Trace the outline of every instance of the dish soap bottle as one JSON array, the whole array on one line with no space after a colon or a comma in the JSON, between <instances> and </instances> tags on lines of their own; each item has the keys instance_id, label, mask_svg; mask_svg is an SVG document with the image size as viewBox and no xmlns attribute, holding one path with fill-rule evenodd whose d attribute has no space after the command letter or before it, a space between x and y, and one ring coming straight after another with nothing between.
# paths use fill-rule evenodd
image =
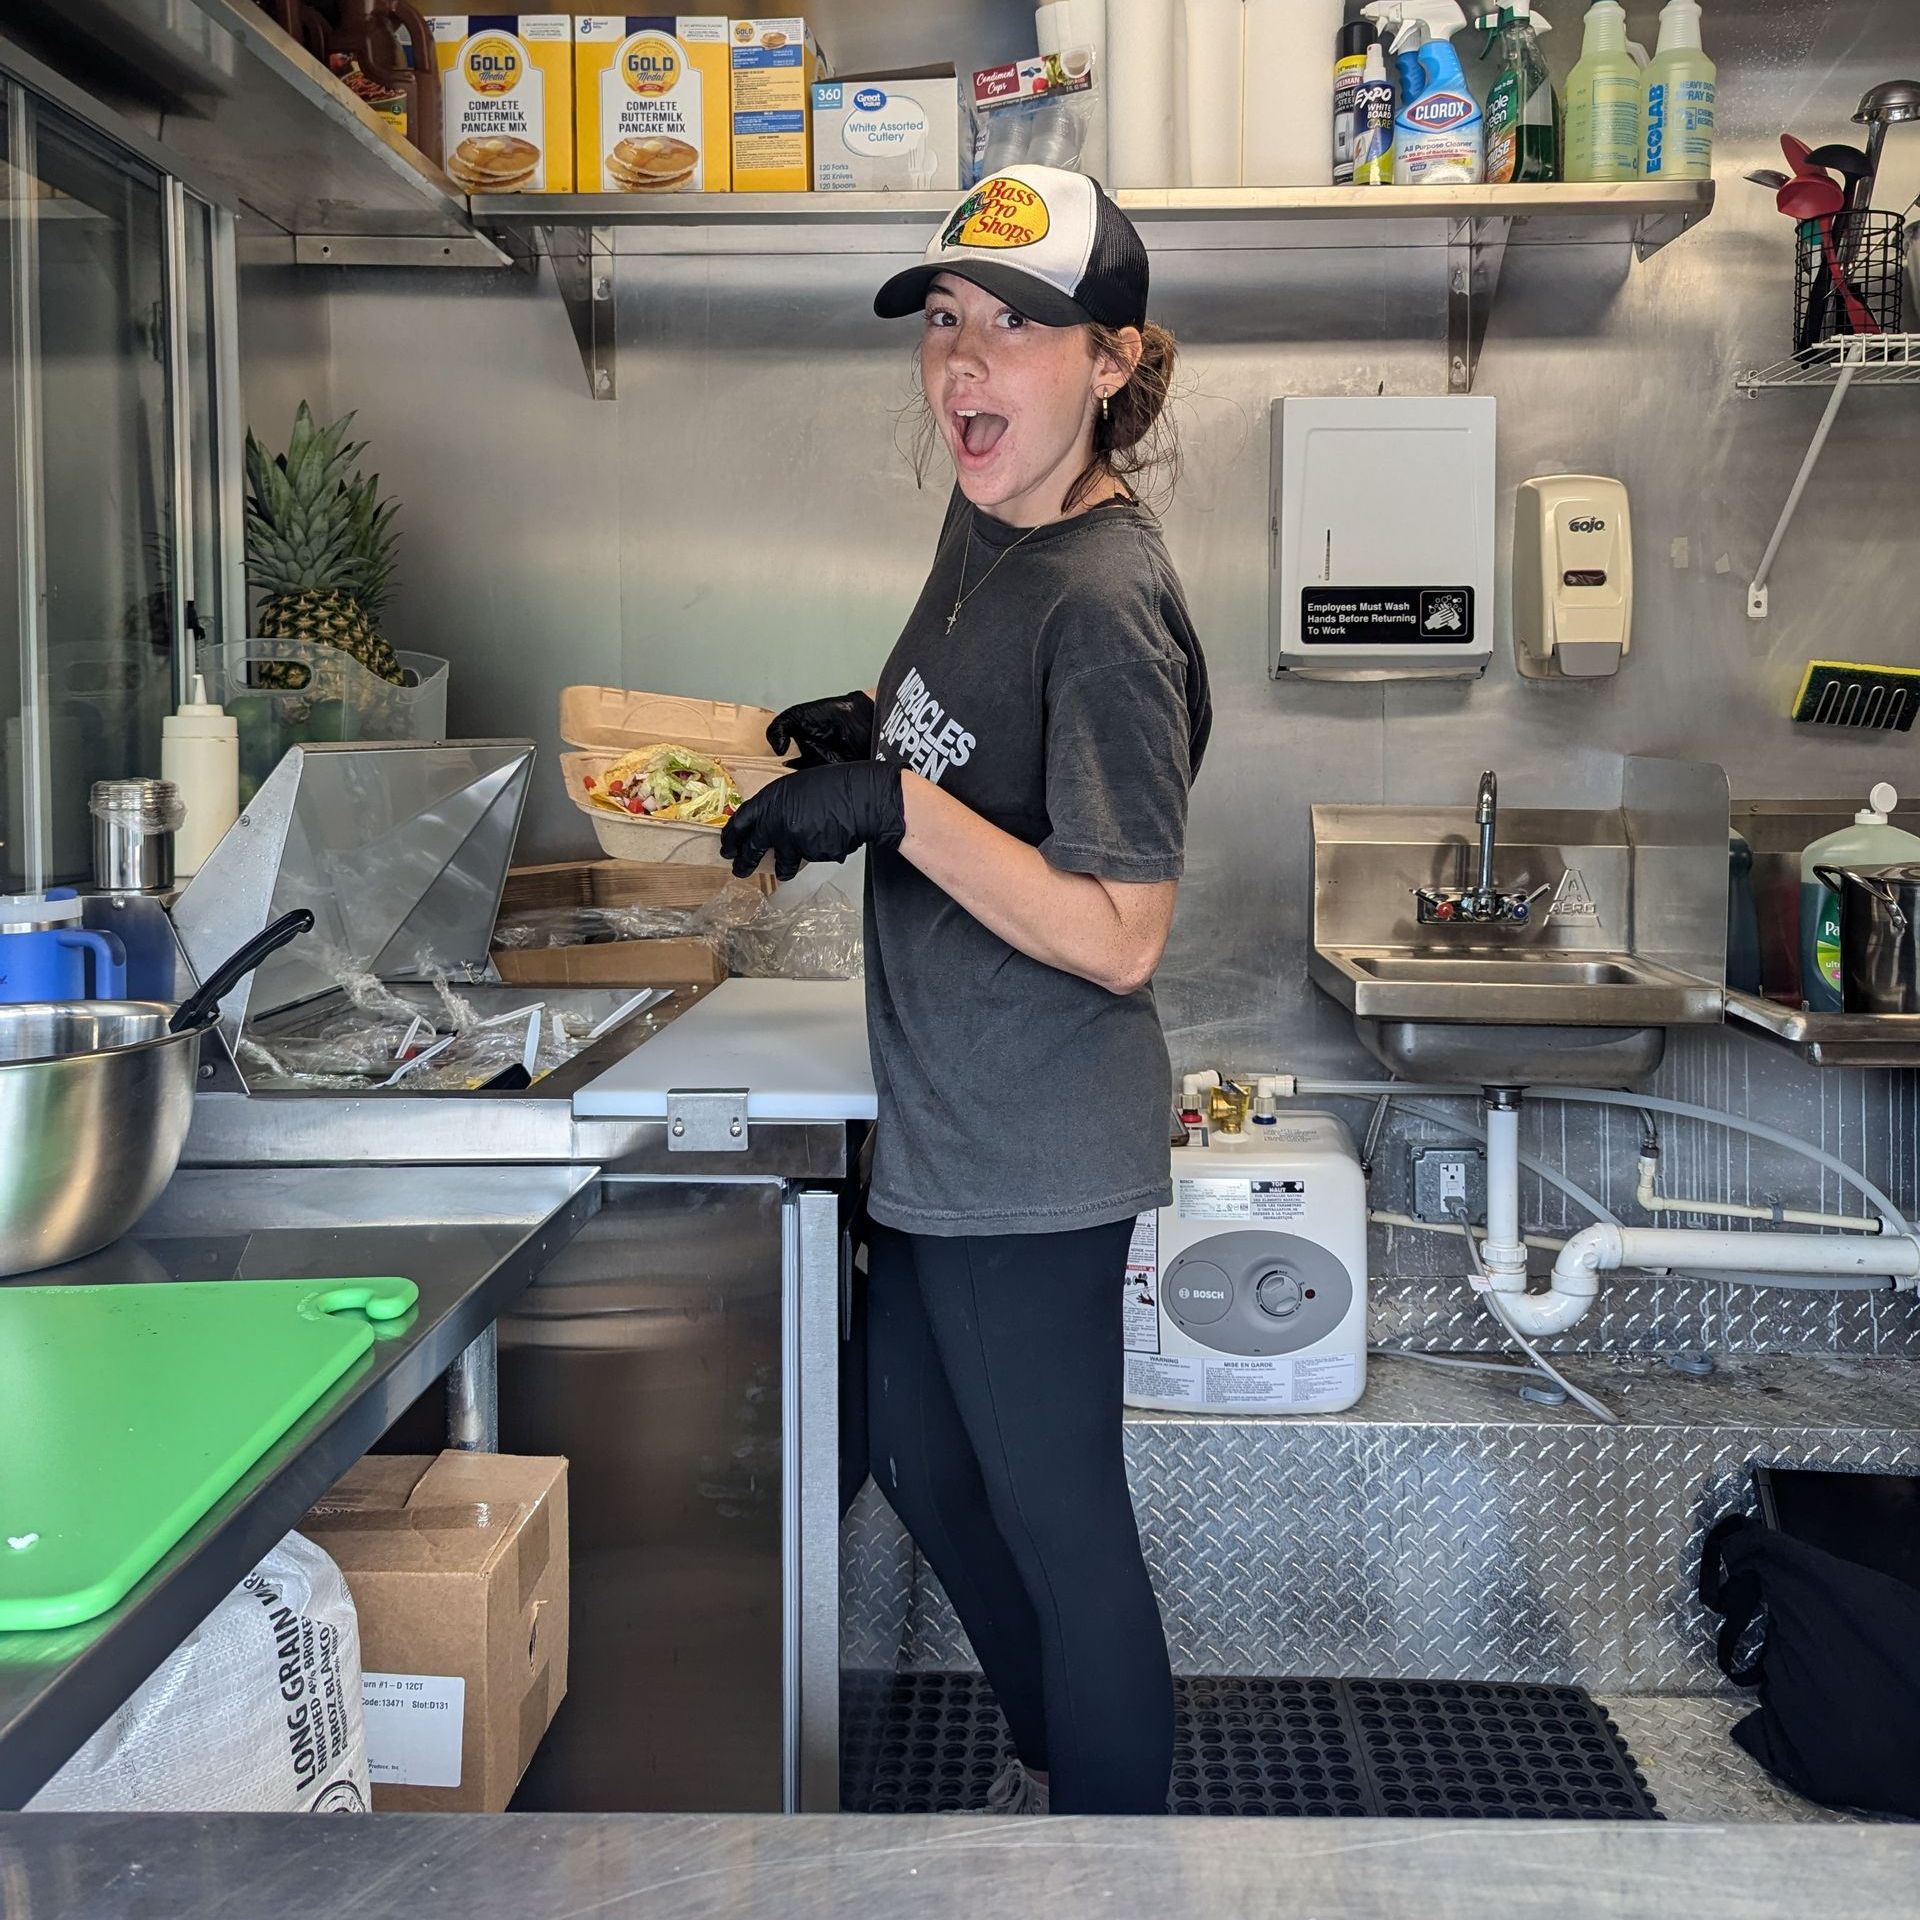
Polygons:
<instances>
[{"instance_id":1,"label":"dish soap bottle","mask_svg":"<svg viewBox=\"0 0 1920 1920\"><path fill-rule=\"evenodd\" d=\"M1548 67L1537 36L1551 30L1551 22L1532 13L1531 0L1505 0L1501 6L1479 22L1498 43L1498 69L1485 105L1486 181L1491 184L1550 182L1560 179L1560 114Z\"/></svg>"},{"instance_id":2,"label":"dish soap bottle","mask_svg":"<svg viewBox=\"0 0 1920 1920\"><path fill-rule=\"evenodd\" d=\"M1565 125L1565 178L1577 182L1620 182L1638 178L1641 158L1642 81L1640 71L1627 47L1625 11L1619 0L1594 0L1585 17L1582 53L1568 80Z\"/></svg>"},{"instance_id":3,"label":"dish soap bottle","mask_svg":"<svg viewBox=\"0 0 1920 1920\"><path fill-rule=\"evenodd\" d=\"M1889 817L1898 804L1897 791L1885 782L1872 787L1867 807L1856 814L1852 825L1816 839L1805 848L1800 859L1800 947L1802 994L1809 1011L1843 1012L1840 896L1818 879L1814 868L1877 865L1920 860L1920 838L1890 824Z\"/></svg>"},{"instance_id":4,"label":"dish soap bottle","mask_svg":"<svg viewBox=\"0 0 1920 1920\"><path fill-rule=\"evenodd\" d=\"M204 675L194 674L190 699L162 722L162 778L175 784L186 813L175 839L175 873L182 879L195 875L238 816L239 765L237 720L208 698Z\"/></svg>"},{"instance_id":5,"label":"dish soap bottle","mask_svg":"<svg viewBox=\"0 0 1920 1920\"><path fill-rule=\"evenodd\" d=\"M1372 0L1361 12L1390 33L1390 50L1395 60L1401 98L1394 125L1395 175L1399 185L1478 185L1484 178L1484 118L1450 38L1465 27L1467 18L1456 0Z\"/></svg>"},{"instance_id":6,"label":"dish soap bottle","mask_svg":"<svg viewBox=\"0 0 1920 1920\"><path fill-rule=\"evenodd\" d=\"M1704 180L1711 176L1718 69L1702 50L1700 0L1669 0L1660 15L1658 49L1645 74L1643 174L1647 179Z\"/></svg>"}]
</instances>

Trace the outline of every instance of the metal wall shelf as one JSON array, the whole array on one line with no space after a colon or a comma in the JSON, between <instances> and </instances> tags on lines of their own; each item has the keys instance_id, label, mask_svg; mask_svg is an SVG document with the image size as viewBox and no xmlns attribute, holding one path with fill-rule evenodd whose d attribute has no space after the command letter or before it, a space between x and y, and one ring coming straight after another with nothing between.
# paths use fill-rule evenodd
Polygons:
<instances>
[{"instance_id":1,"label":"metal wall shelf","mask_svg":"<svg viewBox=\"0 0 1920 1920\"><path fill-rule=\"evenodd\" d=\"M1313 188L1123 191L1116 196L1156 252L1333 248L1432 247L1448 251L1448 391L1469 392L1508 245L1625 245L1644 260L1705 218L1715 199L1709 182L1435 188ZM617 252L656 255L919 253L925 232L953 202L950 193L852 194L783 194L502 196L471 201L474 223L518 256L546 255L566 302L594 396L612 399L616 391L611 315L612 263ZM356 247L352 259L375 259Z\"/></svg>"},{"instance_id":2,"label":"metal wall shelf","mask_svg":"<svg viewBox=\"0 0 1920 1920\"><path fill-rule=\"evenodd\" d=\"M11 50L46 65L97 102L148 131L170 171L207 199L255 216L294 240L298 258L328 258L328 247L393 264L506 265L508 256L474 227L464 195L416 149L385 131L380 119L249 0L9 0L0 64L8 64Z\"/></svg>"},{"instance_id":3,"label":"metal wall shelf","mask_svg":"<svg viewBox=\"0 0 1920 1920\"><path fill-rule=\"evenodd\" d=\"M1119 191L1116 201L1151 237L1190 225L1212 229L1209 245L1234 245L1226 227L1254 234L1253 245L1318 246L1448 243L1448 228L1471 222L1527 223L1513 238L1543 244L1631 242L1645 258L1704 217L1714 204L1712 182L1634 184L1602 185L1353 188L1334 187ZM901 193L480 196L469 203L475 225L504 234L535 228L631 229L663 236L660 244L688 251L817 251L821 230L852 234L887 251L904 249L952 204L952 193Z\"/></svg>"},{"instance_id":4,"label":"metal wall shelf","mask_svg":"<svg viewBox=\"0 0 1920 1920\"><path fill-rule=\"evenodd\" d=\"M1764 391L1819 389L1830 394L1748 592L1748 615L1755 620L1767 618L1770 604L1769 582L1774 563L1842 406L1854 388L1920 388L1920 333L1847 336L1825 341L1786 361L1736 375L1735 388L1750 398Z\"/></svg>"}]
</instances>

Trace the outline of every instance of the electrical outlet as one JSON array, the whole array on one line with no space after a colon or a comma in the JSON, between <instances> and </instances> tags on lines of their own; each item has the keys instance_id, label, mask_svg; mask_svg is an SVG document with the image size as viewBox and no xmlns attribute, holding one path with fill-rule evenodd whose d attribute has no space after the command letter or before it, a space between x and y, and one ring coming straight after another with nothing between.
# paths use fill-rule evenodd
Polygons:
<instances>
[{"instance_id":1,"label":"electrical outlet","mask_svg":"<svg viewBox=\"0 0 1920 1920\"><path fill-rule=\"evenodd\" d=\"M1425 1221L1442 1222L1457 1221L1459 1204L1464 1201L1468 1220L1483 1222L1486 1209L1486 1172L1484 1151L1478 1148L1427 1145L1411 1147L1415 1216Z\"/></svg>"}]
</instances>

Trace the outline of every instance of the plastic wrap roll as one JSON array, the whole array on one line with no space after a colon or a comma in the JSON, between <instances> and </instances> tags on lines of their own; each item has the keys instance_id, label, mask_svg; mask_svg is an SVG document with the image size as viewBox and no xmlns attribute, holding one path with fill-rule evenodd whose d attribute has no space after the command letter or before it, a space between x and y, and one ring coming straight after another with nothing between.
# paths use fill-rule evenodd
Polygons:
<instances>
[{"instance_id":1,"label":"plastic wrap roll","mask_svg":"<svg viewBox=\"0 0 1920 1920\"><path fill-rule=\"evenodd\" d=\"M1185 90L1187 153L1187 183L1197 188L1234 187L1241 183L1245 0L1183 0L1186 33ZM1281 0L1282 5L1294 6L1299 0Z\"/></svg>"},{"instance_id":2,"label":"plastic wrap roll","mask_svg":"<svg viewBox=\"0 0 1920 1920\"><path fill-rule=\"evenodd\" d=\"M1107 48L1107 0L1052 0L1036 10L1037 47L1041 54L1070 53L1079 47L1093 50L1094 89L1080 159L1080 170L1109 186L1108 106L1111 86Z\"/></svg>"},{"instance_id":3,"label":"plastic wrap roll","mask_svg":"<svg viewBox=\"0 0 1920 1920\"><path fill-rule=\"evenodd\" d=\"M1245 0L1245 42L1241 174L1245 185L1328 185L1332 177L1332 76L1338 33L1346 12L1342 0Z\"/></svg>"},{"instance_id":4,"label":"plastic wrap roll","mask_svg":"<svg viewBox=\"0 0 1920 1920\"><path fill-rule=\"evenodd\" d=\"M1117 188L1161 188L1175 184L1174 111L1176 84L1175 23L1182 0L1106 0L1110 87L1107 121L1111 185Z\"/></svg>"}]
</instances>

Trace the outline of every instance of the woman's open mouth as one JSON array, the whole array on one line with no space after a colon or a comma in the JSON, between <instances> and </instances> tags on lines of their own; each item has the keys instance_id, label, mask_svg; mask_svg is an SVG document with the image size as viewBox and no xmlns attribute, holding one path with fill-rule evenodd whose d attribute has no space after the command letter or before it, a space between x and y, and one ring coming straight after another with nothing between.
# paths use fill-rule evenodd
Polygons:
<instances>
[{"instance_id":1,"label":"woman's open mouth","mask_svg":"<svg viewBox=\"0 0 1920 1920\"><path fill-rule=\"evenodd\" d=\"M951 416L954 428L955 451L967 465L983 465L991 456L1008 428L1007 417L981 410L955 409Z\"/></svg>"}]
</instances>

